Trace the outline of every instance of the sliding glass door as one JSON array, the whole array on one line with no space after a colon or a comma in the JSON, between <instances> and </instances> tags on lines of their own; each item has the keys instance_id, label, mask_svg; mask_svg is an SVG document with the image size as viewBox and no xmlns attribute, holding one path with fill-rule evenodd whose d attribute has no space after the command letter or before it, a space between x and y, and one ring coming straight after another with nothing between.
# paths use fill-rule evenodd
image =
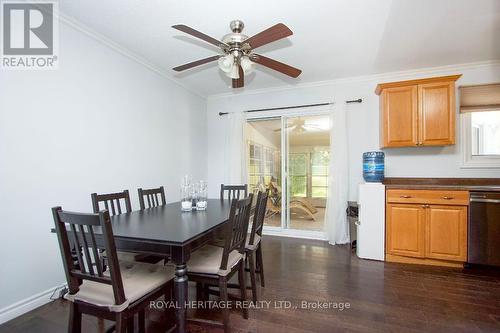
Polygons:
<instances>
[{"instance_id":1,"label":"sliding glass door","mask_svg":"<svg viewBox=\"0 0 500 333\"><path fill-rule=\"evenodd\" d=\"M247 122L246 131L248 183L251 191L263 190L269 193L265 222L265 226L268 230L307 236L313 235L320 237L324 229L324 218L328 186L328 172L330 137L329 115L324 113L316 115L300 115L288 116L282 115L269 118L252 119Z\"/></svg>"},{"instance_id":2,"label":"sliding glass door","mask_svg":"<svg viewBox=\"0 0 500 333\"><path fill-rule=\"evenodd\" d=\"M287 181L287 217L285 226L289 229L312 231L323 231L328 183L328 169L330 140L329 119L328 115L318 115L314 116L305 116L287 117L285 123L285 137L286 147L285 151Z\"/></svg>"}]
</instances>

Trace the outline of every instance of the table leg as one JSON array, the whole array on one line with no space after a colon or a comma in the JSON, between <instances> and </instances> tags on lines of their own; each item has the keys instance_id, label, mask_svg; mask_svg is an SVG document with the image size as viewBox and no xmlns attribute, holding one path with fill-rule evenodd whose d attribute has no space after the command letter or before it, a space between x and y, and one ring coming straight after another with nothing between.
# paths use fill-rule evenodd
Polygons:
<instances>
[{"instance_id":1,"label":"table leg","mask_svg":"<svg viewBox=\"0 0 500 333\"><path fill-rule=\"evenodd\" d=\"M185 263L181 264L176 264L175 271L174 285L175 297L177 304L176 313L177 333L186 333L186 303L188 299L188 284L187 267Z\"/></svg>"}]
</instances>

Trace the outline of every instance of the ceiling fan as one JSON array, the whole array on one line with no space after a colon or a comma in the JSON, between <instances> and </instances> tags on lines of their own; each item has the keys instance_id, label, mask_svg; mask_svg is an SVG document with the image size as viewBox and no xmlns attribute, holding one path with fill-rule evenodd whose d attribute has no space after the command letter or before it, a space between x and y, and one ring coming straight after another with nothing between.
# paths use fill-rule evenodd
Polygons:
<instances>
[{"instance_id":1,"label":"ceiling fan","mask_svg":"<svg viewBox=\"0 0 500 333\"><path fill-rule=\"evenodd\" d=\"M295 133L302 133L308 131L314 130L318 131L323 130L323 128L319 126L308 124L306 124L305 120L299 117L295 119L294 119L292 123L286 126L286 130L290 130ZM280 132L282 128L279 128L274 130L274 132Z\"/></svg>"},{"instance_id":2,"label":"ceiling fan","mask_svg":"<svg viewBox=\"0 0 500 333\"><path fill-rule=\"evenodd\" d=\"M292 35L292 32L285 24L279 23L251 37L241 34L245 24L240 20L235 20L230 23L231 33L223 36L222 41L218 40L185 25L174 25L173 28L203 40L220 48L223 54L209 57L192 62L173 68L176 71L182 71L217 60L220 69L228 76L232 79L232 88L240 88L244 86L244 77L252 68L254 62L295 78L301 74L301 70L259 54L254 53L254 49L264 45Z\"/></svg>"}]
</instances>

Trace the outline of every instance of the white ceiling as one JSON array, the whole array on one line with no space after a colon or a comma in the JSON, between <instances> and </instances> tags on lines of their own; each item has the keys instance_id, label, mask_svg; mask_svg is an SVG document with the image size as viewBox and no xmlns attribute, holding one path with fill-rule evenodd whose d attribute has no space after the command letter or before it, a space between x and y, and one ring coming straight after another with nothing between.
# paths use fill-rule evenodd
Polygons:
<instances>
[{"instance_id":1,"label":"white ceiling","mask_svg":"<svg viewBox=\"0 0 500 333\"><path fill-rule=\"evenodd\" d=\"M487 60L500 59L500 0L287 0L264 0L242 1L217 0L205 1L183 0L106 0L61 0L59 5L61 12L111 40L145 60L184 85L204 96L230 92L230 80L220 73L215 62L178 74L170 69L175 66L213 55L218 51L216 47L170 28L174 24L185 24L216 38L220 38L229 31L229 21L240 18L245 24L244 33L250 36L279 22L285 23L294 33L292 37L258 48L259 53L302 69L304 73L297 79L291 79L281 74L260 66L246 78L245 91L264 88L335 79L345 77Z\"/></svg>"}]
</instances>

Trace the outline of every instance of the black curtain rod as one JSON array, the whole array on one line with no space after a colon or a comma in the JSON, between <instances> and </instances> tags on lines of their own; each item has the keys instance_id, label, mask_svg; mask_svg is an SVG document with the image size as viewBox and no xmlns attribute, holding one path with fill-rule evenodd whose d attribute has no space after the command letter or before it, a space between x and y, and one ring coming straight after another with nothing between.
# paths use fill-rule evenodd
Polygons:
<instances>
[{"instance_id":1,"label":"black curtain rod","mask_svg":"<svg viewBox=\"0 0 500 333\"><path fill-rule=\"evenodd\" d=\"M292 106L282 107L270 108L260 109L246 110L242 112L248 113L264 111L271 111L280 110L291 109L302 108L311 107L322 106L331 105L334 103L332 102L328 103L322 103L303 105ZM362 99L360 97L359 99L353 100L348 100L344 102L346 103L362 103ZM229 113L227 112L219 112L219 116L227 115Z\"/></svg>"}]
</instances>

